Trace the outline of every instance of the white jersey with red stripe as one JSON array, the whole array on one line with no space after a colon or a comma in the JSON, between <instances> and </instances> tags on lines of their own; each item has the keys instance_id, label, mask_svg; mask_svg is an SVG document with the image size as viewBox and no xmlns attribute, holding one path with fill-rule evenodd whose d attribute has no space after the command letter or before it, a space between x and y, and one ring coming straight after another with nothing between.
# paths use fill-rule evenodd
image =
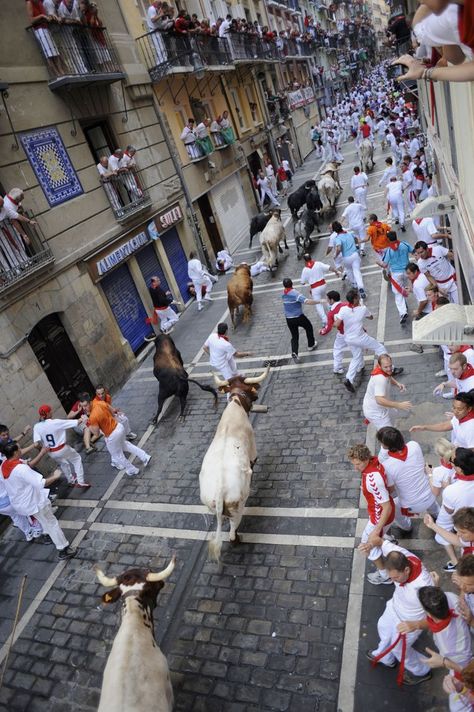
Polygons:
<instances>
[{"instance_id":1,"label":"white jersey with red stripe","mask_svg":"<svg viewBox=\"0 0 474 712\"><path fill-rule=\"evenodd\" d=\"M63 419L53 419L49 418L36 424L35 423L33 430L33 443L41 442L42 445L47 448L57 448L66 444L66 430L71 429L77 426L77 422L74 418L69 420Z\"/></svg>"},{"instance_id":2,"label":"white jersey with red stripe","mask_svg":"<svg viewBox=\"0 0 474 712\"><path fill-rule=\"evenodd\" d=\"M406 449L400 453L392 453L382 448L378 456L385 469L388 485L396 488L400 505L415 512L421 511L419 505L426 502L425 509L431 505L435 499L430 487L428 478L425 473L425 464L423 452L419 444L413 440L406 443Z\"/></svg>"},{"instance_id":3,"label":"white jersey with red stripe","mask_svg":"<svg viewBox=\"0 0 474 712\"><path fill-rule=\"evenodd\" d=\"M381 547L384 558L392 551L397 551L403 554L407 557L420 561L421 565L421 569L419 574L415 579L404 584L394 582L395 588L392 599L393 609L399 621L422 620L426 618L426 614L418 598L418 590L424 586L433 586L434 584L430 573L416 556L404 548L384 540Z\"/></svg>"},{"instance_id":4,"label":"white jersey with red stripe","mask_svg":"<svg viewBox=\"0 0 474 712\"><path fill-rule=\"evenodd\" d=\"M441 656L445 657L463 667L464 667L472 660L470 628L461 615L459 604L459 597L455 594L447 591L446 595L448 600L449 608L455 613L448 626L441 631L433 633L433 638Z\"/></svg>"},{"instance_id":5,"label":"white jersey with red stripe","mask_svg":"<svg viewBox=\"0 0 474 712\"><path fill-rule=\"evenodd\" d=\"M385 476L383 472L383 466L380 470L375 467L368 467L362 474L362 490L367 503L367 506L370 522L375 525L378 523L382 514L382 504L388 502L392 502L392 508L394 511L393 501L389 493Z\"/></svg>"},{"instance_id":6,"label":"white jersey with red stripe","mask_svg":"<svg viewBox=\"0 0 474 712\"><path fill-rule=\"evenodd\" d=\"M426 259L420 258L416 261L421 272L429 272L432 277L441 285L456 273L446 256L450 250L440 245L435 244L430 246L428 249L428 256Z\"/></svg>"},{"instance_id":7,"label":"white jersey with red stripe","mask_svg":"<svg viewBox=\"0 0 474 712\"><path fill-rule=\"evenodd\" d=\"M310 285L320 281L325 280L326 275L330 270L330 266L322 262L316 261L311 267L307 265L303 269L301 275L301 284L308 284Z\"/></svg>"}]
</instances>

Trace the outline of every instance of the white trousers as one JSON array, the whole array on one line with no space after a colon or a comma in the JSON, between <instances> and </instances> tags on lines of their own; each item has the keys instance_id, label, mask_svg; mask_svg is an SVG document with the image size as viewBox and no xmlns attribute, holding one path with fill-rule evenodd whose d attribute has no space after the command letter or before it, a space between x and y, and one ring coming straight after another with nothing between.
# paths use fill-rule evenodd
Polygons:
<instances>
[{"instance_id":1,"label":"white trousers","mask_svg":"<svg viewBox=\"0 0 474 712\"><path fill-rule=\"evenodd\" d=\"M400 316L407 314L407 306L405 297L397 290L393 284L391 284L392 291L394 295L397 309ZM407 278L404 272L396 272L391 275L394 280L398 284L403 288L406 288L406 284Z\"/></svg>"},{"instance_id":2,"label":"white trousers","mask_svg":"<svg viewBox=\"0 0 474 712\"><path fill-rule=\"evenodd\" d=\"M364 224L359 225L355 226L350 225L348 229L355 234L357 238L361 240L365 239L366 235L366 228ZM364 249L364 245L361 245L361 249Z\"/></svg>"},{"instance_id":3,"label":"white trousers","mask_svg":"<svg viewBox=\"0 0 474 712\"><path fill-rule=\"evenodd\" d=\"M408 509L414 514L420 514L427 512L435 519L437 519L440 509L434 494L431 492L422 500L406 502L403 506L404 509ZM401 506L398 497L394 501L396 505L396 524L406 531L411 530L413 517L406 515L401 512Z\"/></svg>"},{"instance_id":4,"label":"white trousers","mask_svg":"<svg viewBox=\"0 0 474 712\"><path fill-rule=\"evenodd\" d=\"M84 483L84 471L81 457L77 451L70 446L66 444L63 448L57 451L49 452L50 457L56 461L65 476L69 482L73 482L75 477L78 483Z\"/></svg>"},{"instance_id":5,"label":"white trousers","mask_svg":"<svg viewBox=\"0 0 474 712\"><path fill-rule=\"evenodd\" d=\"M394 425L392 413L389 411L386 415L382 415L374 417L372 415L368 416L363 408L363 413L366 419L375 427L376 431L380 430L383 427L391 427Z\"/></svg>"},{"instance_id":6,"label":"white trousers","mask_svg":"<svg viewBox=\"0 0 474 712\"><path fill-rule=\"evenodd\" d=\"M170 306L165 309L155 309L155 312L160 320L160 326L162 330L168 330L173 324L177 322L179 317L176 313Z\"/></svg>"},{"instance_id":7,"label":"white trousers","mask_svg":"<svg viewBox=\"0 0 474 712\"><path fill-rule=\"evenodd\" d=\"M447 512L442 504L436 522L439 526L448 531L454 531L453 514ZM436 542L444 546L450 545L448 544L450 543L437 533L436 532L435 537Z\"/></svg>"},{"instance_id":8,"label":"white trousers","mask_svg":"<svg viewBox=\"0 0 474 712\"><path fill-rule=\"evenodd\" d=\"M361 543L366 543L370 535L374 530L376 526L369 520L366 525L362 534L361 539ZM374 561L380 558L383 553L381 547L373 547L369 553L367 558L371 561ZM382 538L390 528L391 524L383 527L381 535Z\"/></svg>"},{"instance_id":9,"label":"white trousers","mask_svg":"<svg viewBox=\"0 0 474 712\"><path fill-rule=\"evenodd\" d=\"M50 536L57 550L61 550L67 547L69 543L64 534L60 526L58 521L53 513L51 503L49 502L38 511L31 514L38 520L43 529L44 533Z\"/></svg>"},{"instance_id":10,"label":"white trousers","mask_svg":"<svg viewBox=\"0 0 474 712\"><path fill-rule=\"evenodd\" d=\"M386 352L386 347L364 332L364 334L356 339L349 339L345 337L347 343L352 353L352 357L346 376L347 379L352 383L354 380L358 371L362 369L364 365L364 351L365 349L373 351L378 356Z\"/></svg>"},{"instance_id":11,"label":"white trousers","mask_svg":"<svg viewBox=\"0 0 474 712\"><path fill-rule=\"evenodd\" d=\"M130 453L143 462L147 462L148 456L145 451L126 440L126 436L124 426L119 422L111 434L111 435L105 438L106 445L111 457L113 463L126 471L127 475L133 475L138 474L139 470L125 457L124 451Z\"/></svg>"},{"instance_id":12,"label":"white trousers","mask_svg":"<svg viewBox=\"0 0 474 712\"><path fill-rule=\"evenodd\" d=\"M392 598L386 604L385 611L379 619L377 625L378 632L380 640L378 647L371 653L376 657L392 644L393 644L398 637L397 625L402 622L395 613ZM426 675L430 670L429 666L423 662L423 657L416 651L412 647L423 631L419 630L411 632L406 635L406 647L405 668L411 673L416 676ZM396 660L401 661L402 644L401 640L394 649L383 658L380 662L386 665L392 663Z\"/></svg>"},{"instance_id":13,"label":"white trousers","mask_svg":"<svg viewBox=\"0 0 474 712\"><path fill-rule=\"evenodd\" d=\"M260 207L263 208L265 197L266 195L270 200L271 204L274 205L278 206L280 205L276 197L269 188L266 189L260 188Z\"/></svg>"},{"instance_id":14,"label":"white trousers","mask_svg":"<svg viewBox=\"0 0 474 712\"><path fill-rule=\"evenodd\" d=\"M345 340L344 335L337 331L336 336L333 347L333 371L340 371L343 367L343 352L350 349Z\"/></svg>"},{"instance_id":15,"label":"white trousers","mask_svg":"<svg viewBox=\"0 0 474 712\"><path fill-rule=\"evenodd\" d=\"M392 216L394 220L399 220L400 225L404 227L405 221L405 209L403 199L403 197L399 197L398 199L390 200L388 201L392 211Z\"/></svg>"},{"instance_id":16,"label":"white trousers","mask_svg":"<svg viewBox=\"0 0 474 712\"><path fill-rule=\"evenodd\" d=\"M355 201L363 206L366 211L367 209L367 195L368 189L365 187L359 187L354 189L354 195Z\"/></svg>"},{"instance_id":17,"label":"white trousers","mask_svg":"<svg viewBox=\"0 0 474 712\"><path fill-rule=\"evenodd\" d=\"M319 300L325 298L327 288L327 284L325 284L311 289L312 299ZM318 315L322 321L323 327L327 325L327 313L323 304L315 304L315 310Z\"/></svg>"},{"instance_id":18,"label":"white trousers","mask_svg":"<svg viewBox=\"0 0 474 712\"><path fill-rule=\"evenodd\" d=\"M364 289L364 285L362 276L360 268L361 263L360 260L360 256L358 252L355 252L347 257L343 257L343 262L345 269L347 273L347 277L349 281L353 286L357 286L358 289Z\"/></svg>"},{"instance_id":19,"label":"white trousers","mask_svg":"<svg viewBox=\"0 0 474 712\"><path fill-rule=\"evenodd\" d=\"M196 300L198 304L202 302L202 286L206 286L206 296L210 295L213 287L213 283L211 279L205 275L201 280L197 280L193 281L195 289L196 295Z\"/></svg>"},{"instance_id":20,"label":"white trousers","mask_svg":"<svg viewBox=\"0 0 474 712\"><path fill-rule=\"evenodd\" d=\"M29 517L18 514L6 497L5 499L9 502L6 504L0 505L0 515L6 516L10 517L14 526L20 529L25 536L26 537L33 531L41 530L41 526L32 524Z\"/></svg>"},{"instance_id":21,"label":"white trousers","mask_svg":"<svg viewBox=\"0 0 474 712\"><path fill-rule=\"evenodd\" d=\"M457 283L454 279L449 280L451 281L441 283L437 282L439 289L445 291L451 303L459 304L459 299Z\"/></svg>"},{"instance_id":22,"label":"white trousers","mask_svg":"<svg viewBox=\"0 0 474 712\"><path fill-rule=\"evenodd\" d=\"M123 425L126 437L131 431L131 427L130 426L128 417L123 413L119 413L115 415L115 419L120 423Z\"/></svg>"}]
</instances>

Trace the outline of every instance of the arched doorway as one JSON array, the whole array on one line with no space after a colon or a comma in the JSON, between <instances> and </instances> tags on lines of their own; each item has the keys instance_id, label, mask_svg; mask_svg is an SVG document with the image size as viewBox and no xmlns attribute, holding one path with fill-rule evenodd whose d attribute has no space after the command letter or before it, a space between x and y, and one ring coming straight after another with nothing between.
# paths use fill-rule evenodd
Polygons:
<instances>
[{"instance_id":1,"label":"arched doorway","mask_svg":"<svg viewBox=\"0 0 474 712\"><path fill-rule=\"evenodd\" d=\"M55 313L43 318L32 330L28 338L29 343L64 409L68 412L73 404L77 399L77 394L83 391L93 393L93 386L61 322L59 315Z\"/></svg>"}]
</instances>

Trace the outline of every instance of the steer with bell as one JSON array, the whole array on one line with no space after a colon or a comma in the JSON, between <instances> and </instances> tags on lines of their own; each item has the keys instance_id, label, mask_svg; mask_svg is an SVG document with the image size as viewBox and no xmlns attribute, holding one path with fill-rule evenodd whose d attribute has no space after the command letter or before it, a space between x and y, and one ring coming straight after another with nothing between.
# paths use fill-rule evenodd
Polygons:
<instances>
[{"instance_id":1,"label":"steer with bell","mask_svg":"<svg viewBox=\"0 0 474 712\"><path fill-rule=\"evenodd\" d=\"M209 542L209 554L212 559L219 561L222 545L222 518L227 517L230 521L230 541L233 545L239 542L237 529L241 521L246 502L249 495L253 466L257 457L255 438L253 430L248 417L253 403L258 397L258 390L269 371L269 365L259 377L244 377L239 375L223 382L214 376L219 391L228 393L229 401L219 422L215 436L204 458L199 476L201 501L217 517L217 526L215 535Z\"/></svg>"},{"instance_id":2,"label":"steer with bell","mask_svg":"<svg viewBox=\"0 0 474 712\"><path fill-rule=\"evenodd\" d=\"M105 668L98 712L171 712L173 707L173 693L167 661L154 639L153 626L153 610L156 605L156 598L165 581L173 572L175 565L174 557L163 571L155 573L140 569L131 569L117 577L107 577L98 566L94 567L99 582L110 589L102 597L103 603L108 604L122 598L122 618L120 627L115 639Z\"/></svg>"}]
</instances>

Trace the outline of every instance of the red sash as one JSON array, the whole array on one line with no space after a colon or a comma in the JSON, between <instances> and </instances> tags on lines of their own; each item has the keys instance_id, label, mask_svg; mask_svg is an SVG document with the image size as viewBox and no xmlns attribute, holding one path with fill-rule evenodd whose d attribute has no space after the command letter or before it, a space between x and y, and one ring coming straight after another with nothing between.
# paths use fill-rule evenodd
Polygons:
<instances>
[{"instance_id":1,"label":"red sash","mask_svg":"<svg viewBox=\"0 0 474 712\"><path fill-rule=\"evenodd\" d=\"M400 293L403 297L407 297L408 293L405 288L404 288L399 284L395 281L391 275L389 275L389 278L392 285L396 291Z\"/></svg>"},{"instance_id":2,"label":"red sash","mask_svg":"<svg viewBox=\"0 0 474 712\"><path fill-rule=\"evenodd\" d=\"M406 634L400 632L395 641L387 648L374 658L371 664L373 668L378 662L395 648L401 640L402 646L402 650L400 663L398 672L397 677L397 683L400 687L403 683L403 678L405 667L406 650L407 646L406 641Z\"/></svg>"},{"instance_id":3,"label":"red sash","mask_svg":"<svg viewBox=\"0 0 474 712\"><path fill-rule=\"evenodd\" d=\"M447 278L445 279L438 279L435 281L439 284L443 284L450 281L451 279L455 281L455 282L457 281L456 274L455 272Z\"/></svg>"},{"instance_id":4,"label":"red sash","mask_svg":"<svg viewBox=\"0 0 474 712\"><path fill-rule=\"evenodd\" d=\"M318 287L325 285L326 283L325 279L323 279L311 284L310 286L312 289Z\"/></svg>"}]
</instances>

